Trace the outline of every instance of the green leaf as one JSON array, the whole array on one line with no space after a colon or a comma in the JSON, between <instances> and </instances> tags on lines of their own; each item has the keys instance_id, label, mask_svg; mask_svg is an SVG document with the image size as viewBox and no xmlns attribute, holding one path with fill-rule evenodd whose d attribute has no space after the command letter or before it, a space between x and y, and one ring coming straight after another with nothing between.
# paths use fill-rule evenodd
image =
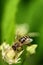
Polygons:
<instances>
[{"instance_id":1,"label":"green leaf","mask_svg":"<svg viewBox=\"0 0 43 65\"><path fill-rule=\"evenodd\" d=\"M15 18L17 10L17 5L18 7L19 0L10 0L5 4L4 9L4 11L2 19L2 41L6 40L5 41L10 43L15 40L14 39L15 26Z\"/></svg>"}]
</instances>

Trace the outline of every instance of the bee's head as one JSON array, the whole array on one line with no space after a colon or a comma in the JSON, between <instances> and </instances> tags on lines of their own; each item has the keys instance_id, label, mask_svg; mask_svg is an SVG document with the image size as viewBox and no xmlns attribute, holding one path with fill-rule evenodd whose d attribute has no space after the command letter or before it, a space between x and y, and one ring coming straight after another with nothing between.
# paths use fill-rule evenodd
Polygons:
<instances>
[{"instance_id":1,"label":"bee's head","mask_svg":"<svg viewBox=\"0 0 43 65\"><path fill-rule=\"evenodd\" d=\"M34 40L28 37L27 39L26 37L26 43L30 43Z\"/></svg>"}]
</instances>

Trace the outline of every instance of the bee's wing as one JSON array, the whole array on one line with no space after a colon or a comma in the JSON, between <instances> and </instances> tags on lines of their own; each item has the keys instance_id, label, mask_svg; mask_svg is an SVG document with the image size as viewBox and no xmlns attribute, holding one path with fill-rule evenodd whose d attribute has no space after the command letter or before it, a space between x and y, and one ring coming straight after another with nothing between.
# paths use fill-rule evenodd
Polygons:
<instances>
[{"instance_id":1,"label":"bee's wing","mask_svg":"<svg viewBox=\"0 0 43 65\"><path fill-rule=\"evenodd\" d=\"M18 38L22 38L21 37L20 35L16 35L15 38L16 41L20 39Z\"/></svg>"},{"instance_id":2,"label":"bee's wing","mask_svg":"<svg viewBox=\"0 0 43 65\"><path fill-rule=\"evenodd\" d=\"M32 32L28 33L28 36L31 37L38 37L39 35L39 33L37 32Z\"/></svg>"},{"instance_id":3,"label":"bee's wing","mask_svg":"<svg viewBox=\"0 0 43 65\"><path fill-rule=\"evenodd\" d=\"M16 25L15 35L21 35L19 36L25 35L28 31L28 25L26 24L19 24L21 25Z\"/></svg>"}]
</instances>

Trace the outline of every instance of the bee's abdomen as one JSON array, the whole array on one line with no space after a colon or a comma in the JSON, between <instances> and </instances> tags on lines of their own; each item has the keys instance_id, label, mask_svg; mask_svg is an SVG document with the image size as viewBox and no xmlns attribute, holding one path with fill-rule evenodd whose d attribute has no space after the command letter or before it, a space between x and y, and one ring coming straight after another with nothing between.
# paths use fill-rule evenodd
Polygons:
<instances>
[{"instance_id":1,"label":"bee's abdomen","mask_svg":"<svg viewBox=\"0 0 43 65\"><path fill-rule=\"evenodd\" d=\"M16 43L12 46L13 50L16 50L19 45L17 44L19 43Z\"/></svg>"}]
</instances>

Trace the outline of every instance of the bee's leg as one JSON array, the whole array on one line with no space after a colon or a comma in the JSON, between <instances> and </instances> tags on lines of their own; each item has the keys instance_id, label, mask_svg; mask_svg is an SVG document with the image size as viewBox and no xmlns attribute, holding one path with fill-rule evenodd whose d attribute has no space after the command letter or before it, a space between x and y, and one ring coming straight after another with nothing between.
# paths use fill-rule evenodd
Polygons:
<instances>
[{"instance_id":1,"label":"bee's leg","mask_svg":"<svg viewBox=\"0 0 43 65\"><path fill-rule=\"evenodd\" d=\"M15 61L18 63L21 63L21 60L20 62L21 58L19 58Z\"/></svg>"},{"instance_id":2,"label":"bee's leg","mask_svg":"<svg viewBox=\"0 0 43 65\"><path fill-rule=\"evenodd\" d=\"M31 43L25 45L30 46L33 44Z\"/></svg>"},{"instance_id":3,"label":"bee's leg","mask_svg":"<svg viewBox=\"0 0 43 65\"><path fill-rule=\"evenodd\" d=\"M17 54L15 57L14 62L15 63L20 63L21 61L20 60L21 58L20 57L24 50L23 50L18 53Z\"/></svg>"},{"instance_id":4,"label":"bee's leg","mask_svg":"<svg viewBox=\"0 0 43 65\"><path fill-rule=\"evenodd\" d=\"M24 48L20 47L18 48L17 49L18 53L19 52L23 50L23 49Z\"/></svg>"},{"instance_id":5,"label":"bee's leg","mask_svg":"<svg viewBox=\"0 0 43 65\"><path fill-rule=\"evenodd\" d=\"M20 35L16 35L15 38L17 41L21 36Z\"/></svg>"}]
</instances>

